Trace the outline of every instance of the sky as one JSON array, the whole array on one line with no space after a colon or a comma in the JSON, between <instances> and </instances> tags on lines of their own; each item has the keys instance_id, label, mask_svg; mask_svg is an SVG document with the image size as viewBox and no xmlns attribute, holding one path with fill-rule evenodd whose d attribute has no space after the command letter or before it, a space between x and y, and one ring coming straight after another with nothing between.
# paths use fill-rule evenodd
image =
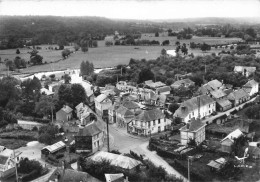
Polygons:
<instances>
[{"instance_id":1,"label":"sky","mask_svg":"<svg viewBox=\"0 0 260 182\"><path fill-rule=\"evenodd\" d=\"M260 0L127 0L129 1L123 0L0 0L0 15L42 15L65 16L97 16L118 19L134 19L147 20L176 19L186 18L209 17L260 17Z\"/></svg>"}]
</instances>

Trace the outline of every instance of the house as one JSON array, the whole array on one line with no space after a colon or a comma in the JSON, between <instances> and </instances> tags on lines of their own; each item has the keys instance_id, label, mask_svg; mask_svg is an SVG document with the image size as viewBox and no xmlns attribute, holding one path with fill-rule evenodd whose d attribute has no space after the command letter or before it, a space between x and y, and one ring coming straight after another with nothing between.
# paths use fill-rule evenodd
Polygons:
<instances>
[{"instance_id":1,"label":"house","mask_svg":"<svg viewBox=\"0 0 260 182\"><path fill-rule=\"evenodd\" d=\"M19 162L19 156L21 153L20 151L16 150L7 149L6 147L2 146L0 146L0 182L2 178L7 178L15 174L16 170L15 165L15 163Z\"/></svg>"},{"instance_id":2,"label":"house","mask_svg":"<svg viewBox=\"0 0 260 182\"><path fill-rule=\"evenodd\" d=\"M111 124L116 123L116 111L120 106L120 102L114 102L114 104L108 109L109 119L109 123Z\"/></svg>"},{"instance_id":3,"label":"house","mask_svg":"<svg viewBox=\"0 0 260 182\"><path fill-rule=\"evenodd\" d=\"M75 136L75 149L77 153L85 152L94 153L102 148L104 144L104 129L102 121L96 120L98 121L93 121L89 124L84 127L80 127L79 130L79 131Z\"/></svg>"},{"instance_id":4,"label":"house","mask_svg":"<svg viewBox=\"0 0 260 182\"><path fill-rule=\"evenodd\" d=\"M96 113L100 116L102 116L107 115L108 118L108 112L108 111L111 106L112 106L112 102L108 97L108 96L104 94L101 94L93 100L95 100L95 107Z\"/></svg>"},{"instance_id":5,"label":"house","mask_svg":"<svg viewBox=\"0 0 260 182\"><path fill-rule=\"evenodd\" d=\"M189 79L184 79L176 81L171 85L171 88L176 89L180 88L181 87L186 87L187 88L191 86L195 86L195 82L194 82Z\"/></svg>"},{"instance_id":6,"label":"house","mask_svg":"<svg viewBox=\"0 0 260 182\"><path fill-rule=\"evenodd\" d=\"M47 181L48 182L102 182L96 178L95 178L89 174L88 173L75 170L71 169L62 169L56 168L51 175Z\"/></svg>"},{"instance_id":7,"label":"house","mask_svg":"<svg viewBox=\"0 0 260 182\"><path fill-rule=\"evenodd\" d=\"M92 112L92 110L85 104L81 102L82 103L78 104L75 108L76 110L76 114L79 119L81 119L82 115L84 115L85 112Z\"/></svg>"},{"instance_id":8,"label":"house","mask_svg":"<svg viewBox=\"0 0 260 182\"><path fill-rule=\"evenodd\" d=\"M131 101L124 101L119 105L121 105L131 111L135 113L136 111L140 110L140 106L135 102Z\"/></svg>"},{"instance_id":9,"label":"house","mask_svg":"<svg viewBox=\"0 0 260 182\"><path fill-rule=\"evenodd\" d=\"M145 81L145 85L150 88L155 90L157 88L162 87L167 85L159 81L158 82L154 82L151 80L147 80L149 81Z\"/></svg>"},{"instance_id":10,"label":"house","mask_svg":"<svg viewBox=\"0 0 260 182\"><path fill-rule=\"evenodd\" d=\"M116 120L117 126L121 127L125 127L127 126L127 122L128 123L134 119L135 115L135 113L129 109L127 108L122 105L116 110Z\"/></svg>"},{"instance_id":11,"label":"house","mask_svg":"<svg viewBox=\"0 0 260 182\"><path fill-rule=\"evenodd\" d=\"M217 111L223 111L221 112L228 110L232 108L232 104L229 100L225 99L221 99L223 100L217 100L216 103L217 104L216 107Z\"/></svg>"},{"instance_id":12,"label":"house","mask_svg":"<svg viewBox=\"0 0 260 182\"><path fill-rule=\"evenodd\" d=\"M119 81L118 83L117 81L116 88L122 91L126 90L128 85L127 86L127 82L125 81Z\"/></svg>"},{"instance_id":13,"label":"house","mask_svg":"<svg viewBox=\"0 0 260 182\"><path fill-rule=\"evenodd\" d=\"M127 126L127 132L129 133L141 135L145 136L149 136L151 134L158 133L162 131L164 131L169 128L171 124L171 120L166 119L165 116L161 110L157 109L154 109L150 110L142 110L140 114L137 115L134 119L135 120L130 121Z\"/></svg>"},{"instance_id":14,"label":"house","mask_svg":"<svg viewBox=\"0 0 260 182\"><path fill-rule=\"evenodd\" d=\"M139 161L129 157L123 155L115 154L103 151L100 151L92 156L91 159L96 162L100 162L104 160L106 160L111 161L111 165L122 169L127 170L134 172L137 166L140 166L142 163Z\"/></svg>"},{"instance_id":15,"label":"house","mask_svg":"<svg viewBox=\"0 0 260 182\"><path fill-rule=\"evenodd\" d=\"M157 95L162 94L170 94L171 88L168 86L164 86L156 88L155 92L156 90L156 94L159 94Z\"/></svg>"},{"instance_id":16,"label":"house","mask_svg":"<svg viewBox=\"0 0 260 182\"><path fill-rule=\"evenodd\" d=\"M232 151L232 146L234 142L234 139L236 139L242 136L244 134L238 129L236 129L236 130L232 132L223 139L222 139L220 143L221 143L221 150L222 152L231 153Z\"/></svg>"},{"instance_id":17,"label":"house","mask_svg":"<svg viewBox=\"0 0 260 182\"><path fill-rule=\"evenodd\" d=\"M250 97L253 96L259 92L259 83L254 80L251 80L247 82L242 88L248 93Z\"/></svg>"},{"instance_id":18,"label":"house","mask_svg":"<svg viewBox=\"0 0 260 182\"><path fill-rule=\"evenodd\" d=\"M199 90L198 90L200 93L206 95L204 94L209 94L211 91L218 90L223 88L223 86L222 82L219 81L215 79L215 80L210 81L199 88Z\"/></svg>"},{"instance_id":19,"label":"house","mask_svg":"<svg viewBox=\"0 0 260 182\"><path fill-rule=\"evenodd\" d=\"M242 66L235 66L234 69L235 74L236 73L240 73L245 76L248 77L249 77L249 76L254 74L256 70L256 67L252 67Z\"/></svg>"},{"instance_id":20,"label":"house","mask_svg":"<svg viewBox=\"0 0 260 182\"><path fill-rule=\"evenodd\" d=\"M217 101L218 100L219 100L223 99L227 96L225 92L220 89L216 90L210 91L210 95L213 99Z\"/></svg>"},{"instance_id":21,"label":"house","mask_svg":"<svg viewBox=\"0 0 260 182\"><path fill-rule=\"evenodd\" d=\"M64 142L60 141L52 145L46 146L43 148L42 147L41 153L41 157L42 159L46 159L49 155L54 155L59 152L61 151L65 152L63 151L66 151L66 144Z\"/></svg>"},{"instance_id":22,"label":"house","mask_svg":"<svg viewBox=\"0 0 260 182\"><path fill-rule=\"evenodd\" d=\"M175 110L174 117L178 117L182 119L182 122L188 123L191 119L192 118L198 118L200 114L201 119L203 117L205 117L211 115L212 113L216 111L216 101L215 101L207 95L199 95L201 96L194 97L188 100L184 101L176 111Z\"/></svg>"},{"instance_id":23,"label":"house","mask_svg":"<svg viewBox=\"0 0 260 182\"><path fill-rule=\"evenodd\" d=\"M151 99L151 104L155 105L156 106L164 107L166 104L167 96L164 94L156 95L158 94L154 95Z\"/></svg>"},{"instance_id":24,"label":"house","mask_svg":"<svg viewBox=\"0 0 260 182\"><path fill-rule=\"evenodd\" d=\"M166 54L170 57L176 57L177 53L176 54L176 50L166 50Z\"/></svg>"},{"instance_id":25,"label":"house","mask_svg":"<svg viewBox=\"0 0 260 182\"><path fill-rule=\"evenodd\" d=\"M212 160L206 165L209 166L211 171L216 172L214 171L218 171L223 168L227 161L226 159L221 157L222 158L220 158L216 160Z\"/></svg>"},{"instance_id":26,"label":"house","mask_svg":"<svg viewBox=\"0 0 260 182\"><path fill-rule=\"evenodd\" d=\"M182 145L186 145L191 141L189 140L193 140L195 141L197 145L201 143L205 140L205 128L206 124L202 123L200 119L192 119L192 121L181 128L180 129L180 133L181 143Z\"/></svg>"},{"instance_id":27,"label":"house","mask_svg":"<svg viewBox=\"0 0 260 182\"><path fill-rule=\"evenodd\" d=\"M231 93L227 96L227 99L231 101L233 106L237 106L249 100L250 98L249 94L243 89L238 89L240 90L236 90Z\"/></svg>"},{"instance_id":28,"label":"house","mask_svg":"<svg viewBox=\"0 0 260 182\"><path fill-rule=\"evenodd\" d=\"M248 153L250 158L253 159L260 159L260 148L256 146L249 146L248 149Z\"/></svg>"},{"instance_id":29,"label":"house","mask_svg":"<svg viewBox=\"0 0 260 182\"><path fill-rule=\"evenodd\" d=\"M72 111L74 110L69 107L70 106L64 105L63 108L62 108L57 112L56 113L56 119L57 121L61 121L65 122L71 120L72 118Z\"/></svg>"},{"instance_id":30,"label":"house","mask_svg":"<svg viewBox=\"0 0 260 182\"><path fill-rule=\"evenodd\" d=\"M126 182L126 180L124 178L124 174L122 173L119 173L115 174L105 174L106 182Z\"/></svg>"},{"instance_id":31,"label":"house","mask_svg":"<svg viewBox=\"0 0 260 182\"><path fill-rule=\"evenodd\" d=\"M146 101L146 100L150 101L150 100L155 94L155 92L153 90L144 88L139 88L138 91L137 91L140 98L142 100Z\"/></svg>"},{"instance_id":32,"label":"house","mask_svg":"<svg viewBox=\"0 0 260 182\"><path fill-rule=\"evenodd\" d=\"M94 94L94 87L87 81L82 80L81 82L80 80L80 83L84 89L86 93L87 99L87 101L89 105L93 105L94 103L94 97L95 99Z\"/></svg>"},{"instance_id":33,"label":"house","mask_svg":"<svg viewBox=\"0 0 260 182\"><path fill-rule=\"evenodd\" d=\"M55 93L45 88L41 88L40 92L42 95L53 96L54 94Z\"/></svg>"}]
</instances>

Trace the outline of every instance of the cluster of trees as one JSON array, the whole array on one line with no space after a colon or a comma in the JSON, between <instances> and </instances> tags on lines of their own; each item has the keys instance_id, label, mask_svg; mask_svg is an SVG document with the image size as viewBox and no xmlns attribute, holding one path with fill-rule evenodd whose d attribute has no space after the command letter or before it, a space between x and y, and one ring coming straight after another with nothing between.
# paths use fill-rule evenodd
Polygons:
<instances>
[{"instance_id":1,"label":"cluster of trees","mask_svg":"<svg viewBox=\"0 0 260 182\"><path fill-rule=\"evenodd\" d=\"M6 16L0 19L0 23L4 29L1 29L1 35L6 38L6 42L0 45L0 49L5 49L22 47L25 45L27 46L45 44L57 44L60 46L64 46L71 42L76 42L78 43L89 34L92 40L104 40L105 36L108 35L113 34L116 30L125 34L131 34L137 32L141 32L154 33L159 31L159 26L155 25L151 26L135 26L135 22L125 21L120 22L104 18L94 17L85 17L81 18L73 17L64 17L32 16L28 17L10 16ZM23 38L31 38L31 41L27 41Z\"/></svg>"},{"instance_id":2,"label":"cluster of trees","mask_svg":"<svg viewBox=\"0 0 260 182\"><path fill-rule=\"evenodd\" d=\"M61 54L62 54L63 59L69 58L68 57L72 52L68 49L64 49L66 50L63 50Z\"/></svg>"},{"instance_id":3,"label":"cluster of trees","mask_svg":"<svg viewBox=\"0 0 260 182\"><path fill-rule=\"evenodd\" d=\"M5 59L4 62L5 65L8 70L13 71L16 69L26 68L27 66L27 62L25 60L18 56L16 56L14 60Z\"/></svg>"},{"instance_id":4,"label":"cluster of trees","mask_svg":"<svg viewBox=\"0 0 260 182\"><path fill-rule=\"evenodd\" d=\"M42 64L43 57L38 54L40 52L35 49L33 49L30 53L29 51L30 57L30 62L34 65L38 65Z\"/></svg>"},{"instance_id":5,"label":"cluster of trees","mask_svg":"<svg viewBox=\"0 0 260 182\"><path fill-rule=\"evenodd\" d=\"M176 44L176 53L179 53L180 49L181 51L184 55L187 55L188 53L188 48L186 47L186 43L182 43L184 44L181 46L179 41L177 41Z\"/></svg>"},{"instance_id":6,"label":"cluster of trees","mask_svg":"<svg viewBox=\"0 0 260 182\"><path fill-rule=\"evenodd\" d=\"M221 25L213 25L205 27L197 27L196 30L193 31L194 35L201 36L220 37L223 35L226 37L234 37L241 38L247 41L249 41L255 39L257 34L254 28L253 27L243 26L232 26L229 24L223 26Z\"/></svg>"},{"instance_id":7,"label":"cluster of trees","mask_svg":"<svg viewBox=\"0 0 260 182\"><path fill-rule=\"evenodd\" d=\"M30 181L37 178L37 177L41 176L43 168L40 162L35 160L30 160L27 158L21 158L17 169L19 173L21 173L25 174L22 178L22 182L29 181Z\"/></svg>"},{"instance_id":8,"label":"cluster of trees","mask_svg":"<svg viewBox=\"0 0 260 182\"><path fill-rule=\"evenodd\" d=\"M39 128L38 135L39 133L38 141L47 145L50 145L54 143L56 136L56 135L59 131L59 130L57 125L49 124L50 125L45 125Z\"/></svg>"},{"instance_id":9,"label":"cluster of trees","mask_svg":"<svg viewBox=\"0 0 260 182\"><path fill-rule=\"evenodd\" d=\"M248 118L253 119L259 119L260 117L260 112L259 114L260 106L259 104L254 105L250 106L245 109L245 114Z\"/></svg>"},{"instance_id":10,"label":"cluster of trees","mask_svg":"<svg viewBox=\"0 0 260 182\"><path fill-rule=\"evenodd\" d=\"M189 28L184 28L182 31L178 32L177 37L177 39L191 39L192 38L193 30L192 29L188 27Z\"/></svg>"},{"instance_id":11,"label":"cluster of trees","mask_svg":"<svg viewBox=\"0 0 260 182\"><path fill-rule=\"evenodd\" d=\"M92 62L86 61L82 61L80 65L80 74L81 76L86 77L91 76L94 72L94 66Z\"/></svg>"},{"instance_id":12,"label":"cluster of trees","mask_svg":"<svg viewBox=\"0 0 260 182\"><path fill-rule=\"evenodd\" d=\"M160 45L160 42L155 40L148 40L142 39L144 40L135 40L130 42L126 40L120 41L121 40L116 40L114 44L115 45L133 45L140 46L155 45Z\"/></svg>"}]
</instances>

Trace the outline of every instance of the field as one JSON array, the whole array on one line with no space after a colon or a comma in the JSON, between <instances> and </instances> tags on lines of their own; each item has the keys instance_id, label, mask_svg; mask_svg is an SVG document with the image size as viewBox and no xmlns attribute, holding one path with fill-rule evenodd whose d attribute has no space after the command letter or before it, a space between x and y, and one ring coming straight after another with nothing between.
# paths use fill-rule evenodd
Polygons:
<instances>
[{"instance_id":1,"label":"field","mask_svg":"<svg viewBox=\"0 0 260 182\"><path fill-rule=\"evenodd\" d=\"M128 64L131 58L138 59L155 59L160 56L160 53L163 48L167 49L175 49L175 42L177 41L176 37L152 37L143 35L142 39L158 40L161 41L168 39L171 41L171 45L167 46L115 46L105 47L105 41L98 41L98 48L90 48L88 52L86 53L79 51L71 55L67 60L62 60L61 50L47 50L48 45L43 45L41 50L39 50L39 55L43 56L43 62L50 63L38 66L34 66L23 69L19 71L22 73L30 73L42 71L61 70L71 68L79 68L81 62L87 60L93 62L96 69L97 68L112 67L121 64ZM20 50L20 54L18 55L15 53L17 49L0 50L0 56L2 60L9 59L13 60L17 56L19 56L29 62L30 57L29 53L30 49L24 48ZM197 42L203 43L204 42L213 44L218 43L232 42L239 39L221 38L199 37L195 37L190 40L180 40L181 43L188 43L192 41ZM214 49L205 53L198 49L190 50L189 49L189 53L193 53L195 55L210 54L214 52L216 53L221 51L221 49L218 50ZM0 64L0 73L5 75L7 70L3 64ZM64 48L72 49L71 45Z\"/></svg>"}]
</instances>

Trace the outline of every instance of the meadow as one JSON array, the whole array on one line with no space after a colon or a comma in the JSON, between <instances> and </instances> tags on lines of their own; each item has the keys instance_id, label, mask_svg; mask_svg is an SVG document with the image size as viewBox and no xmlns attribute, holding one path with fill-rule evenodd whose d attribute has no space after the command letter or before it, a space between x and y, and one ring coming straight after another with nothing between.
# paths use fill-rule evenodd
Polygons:
<instances>
[{"instance_id":1,"label":"meadow","mask_svg":"<svg viewBox=\"0 0 260 182\"><path fill-rule=\"evenodd\" d=\"M163 41L168 39L172 43L168 46L111 46L109 47L105 46L105 41L98 41L98 48L89 48L89 52L83 53L82 51L78 51L72 54L67 59L63 60L61 54L62 50L49 50L45 49L50 45L41 45L42 49L39 51L39 55L43 56L43 63L49 63L47 64L33 66L23 69L19 70L20 73L31 73L43 71L61 70L79 68L81 62L87 60L94 63L95 68L113 67L119 64L128 64L131 58L136 59L146 59L146 60L159 58L162 48L167 50L171 49L175 49L175 43L178 39L175 37L158 37L143 35L141 39L146 39ZM31 60L30 59L30 55L28 52L32 50L27 48L19 49L21 53L16 55L16 49L0 50L0 56L2 60L9 59L13 60L17 56L19 56L27 61ZM203 42L215 44L216 43L225 43L234 41L239 39L229 38L222 38L200 37L195 37L190 40L180 40L181 43L189 44L191 41L203 43ZM189 54L192 53L196 56L197 55L202 55L220 52L223 49L213 49L205 53L198 49L189 50ZM0 74L6 74L6 70L5 65L1 64L0 67ZM65 48L74 49L70 46L66 46Z\"/></svg>"}]
</instances>

